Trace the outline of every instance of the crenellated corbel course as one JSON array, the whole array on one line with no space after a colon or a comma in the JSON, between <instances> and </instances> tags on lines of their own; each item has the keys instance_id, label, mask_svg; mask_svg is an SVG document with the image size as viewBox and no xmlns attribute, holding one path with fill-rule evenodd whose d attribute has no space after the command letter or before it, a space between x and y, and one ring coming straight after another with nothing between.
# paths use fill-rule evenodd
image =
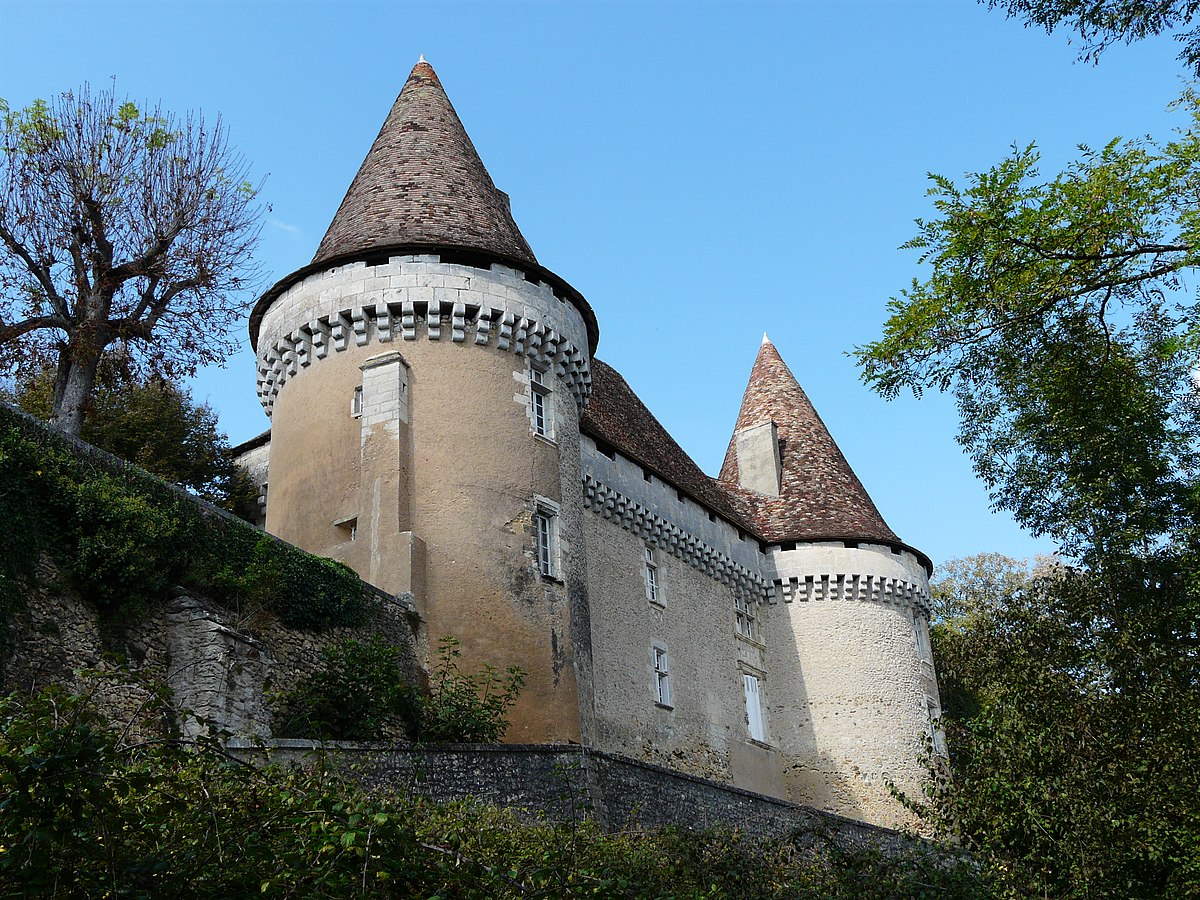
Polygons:
<instances>
[{"instance_id":1,"label":"crenellated corbel course","mask_svg":"<svg viewBox=\"0 0 1200 900\"><path fill-rule=\"evenodd\" d=\"M591 374L587 353L554 329L534 319L502 307L469 304L402 300L389 302L373 301L343 308L304 324L260 350L258 365L258 397L269 417L272 412L275 398L288 379L328 355L331 344L335 353L347 350L351 343L360 348L374 341L387 342L393 340L395 320L399 322L401 340L417 341L423 332L427 340L447 340L483 347L490 346L532 359L538 366L553 370L567 386L581 411L591 393Z\"/></svg>"},{"instance_id":2,"label":"crenellated corbel course","mask_svg":"<svg viewBox=\"0 0 1200 900\"><path fill-rule=\"evenodd\" d=\"M583 475L584 506L605 518L618 524L625 530L672 554L708 576L716 579L733 589L760 600L766 599L770 586L766 579L690 533L615 489L599 481L590 472Z\"/></svg>"},{"instance_id":3,"label":"crenellated corbel course","mask_svg":"<svg viewBox=\"0 0 1200 900\"><path fill-rule=\"evenodd\" d=\"M835 601L875 602L888 603L920 610L927 618L930 612L930 596L924 587L900 578L866 574L822 574L773 580L771 603L782 597L784 602Z\"/></svg>"}]
</instances>

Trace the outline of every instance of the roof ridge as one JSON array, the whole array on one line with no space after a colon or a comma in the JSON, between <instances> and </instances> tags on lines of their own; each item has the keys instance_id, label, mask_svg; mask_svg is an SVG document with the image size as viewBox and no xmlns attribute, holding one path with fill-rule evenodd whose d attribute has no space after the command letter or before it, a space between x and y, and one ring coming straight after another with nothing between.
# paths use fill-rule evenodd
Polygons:
<instances>
[{"instance_id":1,"label":"roof ridge","mask_svg":"<svg viewBox=\"0 0 1200 900\"><path fill-rule=\"evenodd\" d=\"M496 188L432 66L422 58L413 68L335 214L314 256L313 263L389 247L449 246L481 250L535 265L537 260L511 215L508 195Z\"/></svg>"}]
</instances>

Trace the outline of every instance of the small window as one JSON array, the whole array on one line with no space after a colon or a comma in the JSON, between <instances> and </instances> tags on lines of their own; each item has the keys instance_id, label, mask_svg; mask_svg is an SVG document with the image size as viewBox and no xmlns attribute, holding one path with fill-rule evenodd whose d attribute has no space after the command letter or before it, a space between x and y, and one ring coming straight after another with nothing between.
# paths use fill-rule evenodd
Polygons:
<instances>
[{"instance_id":1,"label":"small window","mask_svg":"<svg viewBox=\"0 0 1200 900\"><path fill-rule=\"evenodd\" d=\"M556 552L556 516L545 510L539 510L534 516L534 521L536 532L536 545L538 569L543 576L552 578L557 577L555 556Z\"/></svg>"},{"instance_id":2,"label":"small window","mask_svg":"<svg viewBox=\"0 0 1200 900\"><path fill-rule=\"evenodd\" d=\"M644 549L645 577L646 598L653 603L662 604L656 555L653 547L647 546Z\"/></svg>"},{"instance_id":3,"label":"small window","mask_svg":"<svg viewBox=\"0 0 1200 900\"><path fill-rule=\"evenodd\" d=\"M352 417L361 417L363 410L363 388L362 385L355 387L352 397L351 404L351 413Z\"/></svg>"},{"instance_id":4,"label":"small window","mask_svg":"<svg viewBox=\"0 0 1200 900\"><path fill-rule=\"evenodd\" d=\"M749 735L751 739L761 742L765 742L765 730L761 702L761 688L758 676L750 674L743 674L743 683Z\"/></svg>"},{"instance_id":5,"label":"small window","mask_svg":"<svg viewBox=\"0 0 1200 900\"><path fill-rule=\"evenodd\" d=\"M343 541L355 541L357 538L357 516L351 516L336 521L334 524L341 534Z\"/></svg>"},{"instance_id":6,"label":"small window","mask_svg":"<svg viewBox=\"0 0 1200 900\"><path fill-rule=\"evenodd\" d=\"M551 438L553 434L551 388L547 383L545 373L538 369L530 367L530 412L533 430L536 435Z\"/></svg>"},{"instance_id":7,"label":"small window","mask_svg":"<svg viewBox=\"0 0 1200 900\"><path fill-rule=\"evenodd\" d=\"M652 659L654 675L654 685L655 699L658 704L665 707L672 707L669 674L669 662L667 650L664 645L652 645Z\"/></svg>"},{"instance_id":8,"label":"small window","mask_svg":"<svg viewBox=\"0 0 1200 900\"><path fill-rule=\"evenodd\" d=\"M755 607L742 590L734 592L735 620L735 627L738 634L750 640L757 640L758 638Z\"/></svg>"}]
</instances>

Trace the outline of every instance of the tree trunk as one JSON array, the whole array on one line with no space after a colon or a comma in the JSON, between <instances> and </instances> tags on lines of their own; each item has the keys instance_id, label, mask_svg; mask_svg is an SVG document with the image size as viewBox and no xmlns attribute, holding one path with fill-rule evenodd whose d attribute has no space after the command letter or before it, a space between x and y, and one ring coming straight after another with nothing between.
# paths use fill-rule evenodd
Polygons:
<instances>
[{"instance_id":1,"label":"tree trunk","mask_svg":"<svg viewBox=\"0 0 1200 900\"><path fill-rule=\"evenodd\" d=\"M56 375L54 394L54 406L49 425L69 435L76 436L80 434L93 390L100 358L100 351L73 341L61 349Z\"/></svg>"}]
</instances>

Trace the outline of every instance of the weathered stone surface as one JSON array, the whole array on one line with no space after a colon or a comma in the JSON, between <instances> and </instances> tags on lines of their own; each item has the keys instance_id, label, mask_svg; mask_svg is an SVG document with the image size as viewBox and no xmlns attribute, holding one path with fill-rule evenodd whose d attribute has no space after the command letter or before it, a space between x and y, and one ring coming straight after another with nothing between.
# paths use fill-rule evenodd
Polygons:
<instances>
[{"instance_id":1,"label":"weathered stone surface","mask_svg":"<svg viewBox=\"0 0 1200 900\"><path fill-rule=\"evenodd\" d=\"M151 704L150 684L165 684L171 689L172 718L191 736L211 727L238 735L264 737L270 734L273 695L287 690L322 666L324 651L346 637L365 641L376 635L400 648L402 674L416 684L423 679L411 606L366 587L371 602L368 620L360 627L311 632L286 628L265 612L246 617L180 589L168 603L140 616L117 620L62 585L54 566L44 562L39 568L38 583L8 624L0 686L5 690L35 690L55 683L77 692L91 691L101 709L117 724L140 720Z\"/></svg>"}]
</instances>

